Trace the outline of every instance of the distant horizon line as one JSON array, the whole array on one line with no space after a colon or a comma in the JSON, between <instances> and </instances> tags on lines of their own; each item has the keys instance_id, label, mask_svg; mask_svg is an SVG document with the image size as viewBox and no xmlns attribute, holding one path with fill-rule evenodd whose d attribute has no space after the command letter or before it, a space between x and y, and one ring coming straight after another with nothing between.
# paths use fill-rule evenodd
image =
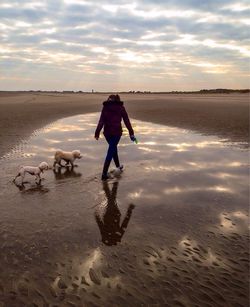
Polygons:
<instances>
[{"instance_id":1,"label":"distant horizon line","mask_svg":"<svg viewBox=\"0 0 250 307\"><path fill-rule=\"evenodd\" d=\"M35 92L42 93L76 93L97 94L110 94L108 93L115 94L113 93L120 94L174 94L195 93L231 93L235 92L244 93L249 93L250 89L249 88L237 89L219 88L215 88L217 89L206 89L183 91L182 90L162 91L142 91L138 90L122 91L97 91L93 90L89 91L77 90L0 90L0 92L4 93L13 92L24 92L31 93Z\"/></svg>"}]
</instances>

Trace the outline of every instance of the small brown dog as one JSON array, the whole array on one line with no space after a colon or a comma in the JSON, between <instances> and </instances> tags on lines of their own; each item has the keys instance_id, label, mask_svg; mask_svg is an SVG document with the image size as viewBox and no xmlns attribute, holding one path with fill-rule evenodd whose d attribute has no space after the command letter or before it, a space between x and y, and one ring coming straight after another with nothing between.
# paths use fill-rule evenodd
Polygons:
<instances>
[{"instance_id":1,"label":"small brown dog","mask_svg":"<svg viewBox=\"0 0 250 307\"><path fill-rule=\"evenodd\" d=\"M34 167L35 166L21 166L18 173L14 179L13 182L15 183L17 178L20 177L21 177L21 183L23 186L23 181L26 174L28 174L32 175L36 177L36 182L38 183L42 182L40 181L42 180L40 175L45 171L43 170L47 170L49 169L49 165L45 162L41 162L38 166Z\"/></svg>"},{"instance_id":2,"label":"small brown dog","mask_svg":"<svg viewBox=\"0 0 250 307\"><path fill-rule=\"evenodd\" d=\"M79 150L74 150L71 152L66 152L61 150L57 150L55 154L55 160L53 166L54 167L55 167L57 163L60 167L64 166L68 166L70 163L72 167L76 166L74 164L75 159L79 159L82 158L81 154ZM63 160L67 163L64 165L62 165L61 162Z\"/></svg>"}]
</instances>

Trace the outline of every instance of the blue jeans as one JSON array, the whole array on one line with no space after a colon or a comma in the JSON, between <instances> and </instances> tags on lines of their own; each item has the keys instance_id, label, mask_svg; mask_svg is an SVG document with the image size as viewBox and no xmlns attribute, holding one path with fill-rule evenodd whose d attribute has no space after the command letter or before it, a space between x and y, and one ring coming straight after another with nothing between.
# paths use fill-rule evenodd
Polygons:
<instances>
[{"instance_id":1,"label":"blue jeans","mask_svg":"<svg viewBox=\"0 0 250 307\"><path fill-rule=\"evenodd\" d=\"M104 164L103 170L103 174L107 174L108 170L109 167L112 160L113 159L116 166L117 167L121 166L120 165L119 161L118 152L117 146L120 140L121 136L105 136L106 140L107 141L109 145L106 157Z\"/></svg>"}]
</instances>

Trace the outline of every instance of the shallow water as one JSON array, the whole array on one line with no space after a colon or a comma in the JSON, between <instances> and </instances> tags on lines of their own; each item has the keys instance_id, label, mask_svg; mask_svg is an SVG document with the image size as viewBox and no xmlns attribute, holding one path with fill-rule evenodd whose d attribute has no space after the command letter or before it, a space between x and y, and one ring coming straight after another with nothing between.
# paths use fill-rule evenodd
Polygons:
<instances>
[{"instance_id":1,"label":"shallow water","mask_svg":"<svg viewBox=\"0 0 250 307\"><path fill-rule=\"evenodd\" d=\"M37 132L28 140L18 145L15 149L0 159L1 210L0 223L1 252L0 257L0 305L9 306L56 306L186 306L248 306L248 276L249 261L248 246L249 242L248 227L248 152L237 145L231 146L217 138L204 136L180 129L132 120L139 142L136 146L125 133L120 143L119 156L126 169L120 174L112 173L113 179L104 184L99 180L107 146L103 137L97 142L93 137L98 114L86 114L60 120ZM12 180L21 165L36 165L45 160L52 166L54 152L58 148L69 151L76 149L82 150L83 159L76 161L79 167L50 170L44 173L41 185L35 184L33 176L27 176L24 188L13 185Z\"/></svg>"}]
</instances>

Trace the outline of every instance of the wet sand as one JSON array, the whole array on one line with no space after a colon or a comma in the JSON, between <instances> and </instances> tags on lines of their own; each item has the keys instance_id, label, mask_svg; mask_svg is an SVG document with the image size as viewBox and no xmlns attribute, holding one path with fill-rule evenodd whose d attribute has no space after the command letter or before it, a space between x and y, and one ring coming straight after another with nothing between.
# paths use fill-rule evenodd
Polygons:
<instances>
[{"instance_id":1,"label":"wet sand","mask_svg":"<svg viewBox=\"0 0 250 307\"><path fill-rule=\"evenodd\" d=\"M90 113L53 122L53 112L49 112L51 118L35 121L33 129L49 121L48 126L34 132L29 139L22 139L32 131L33 115L29 126L23 124L20 118L15 114L20 130L8 129L13 143L17 133L22 140L0 159L0 249L0 306L174 306L249 306L249 256L248 161L247 142L242 145L243 138L230 147L224 140L225 133L212 134L212 130L196 132L168 126L132 120L139 141L138 145L132 144L125 132L119 147L121 161L126 165L122 174L112 173L114 178L104 185L100 180L101 164L107 147L103 138L97 142L91 137L99 115ZM14 185L11 181L19 165L30 164L35 165L44 159L52 166L55 148L79 148L83 154L82 160L77 161L78 167L50 170L43 174L44 179L41 185L36 185L33 177L27 177L25 187ZM89 112L100 107L98 100L91 101L91 94L85 109ZM130 115L135 111L135 99L127 104ZM81 108L79 98L70 112L79 112ZM144 104L148 104L148 116L153 117L150 111L153 102L149 100ZM161 121L162 111L157 110L157 121ZM23 97L12 103L23 105ZM46 110L57 108L47 103ZM58 113L64 112L58 102ZM230 142L236 140L231 133Z\"/></svg>"},{"instance_id":2,"label":"wet sand","mask_svg":"<svg viewBox=\"0 0 250 307\"><path fill-rule=\"evenodd\" d=\"M249 94L201 95L195 95L133 94L125 94L120 96L124 101L130 116L136 119L197 131L209 135L217 135L231 142L249 142ZM18 142L27 137L34 131L55 120L63 117L92 112L97 112L101 110L101 102L107 98L108 94L66 94L44 93L6 93L2 92L0 95L0 156L7 152Z\"/></svg>"}]
</instances>

